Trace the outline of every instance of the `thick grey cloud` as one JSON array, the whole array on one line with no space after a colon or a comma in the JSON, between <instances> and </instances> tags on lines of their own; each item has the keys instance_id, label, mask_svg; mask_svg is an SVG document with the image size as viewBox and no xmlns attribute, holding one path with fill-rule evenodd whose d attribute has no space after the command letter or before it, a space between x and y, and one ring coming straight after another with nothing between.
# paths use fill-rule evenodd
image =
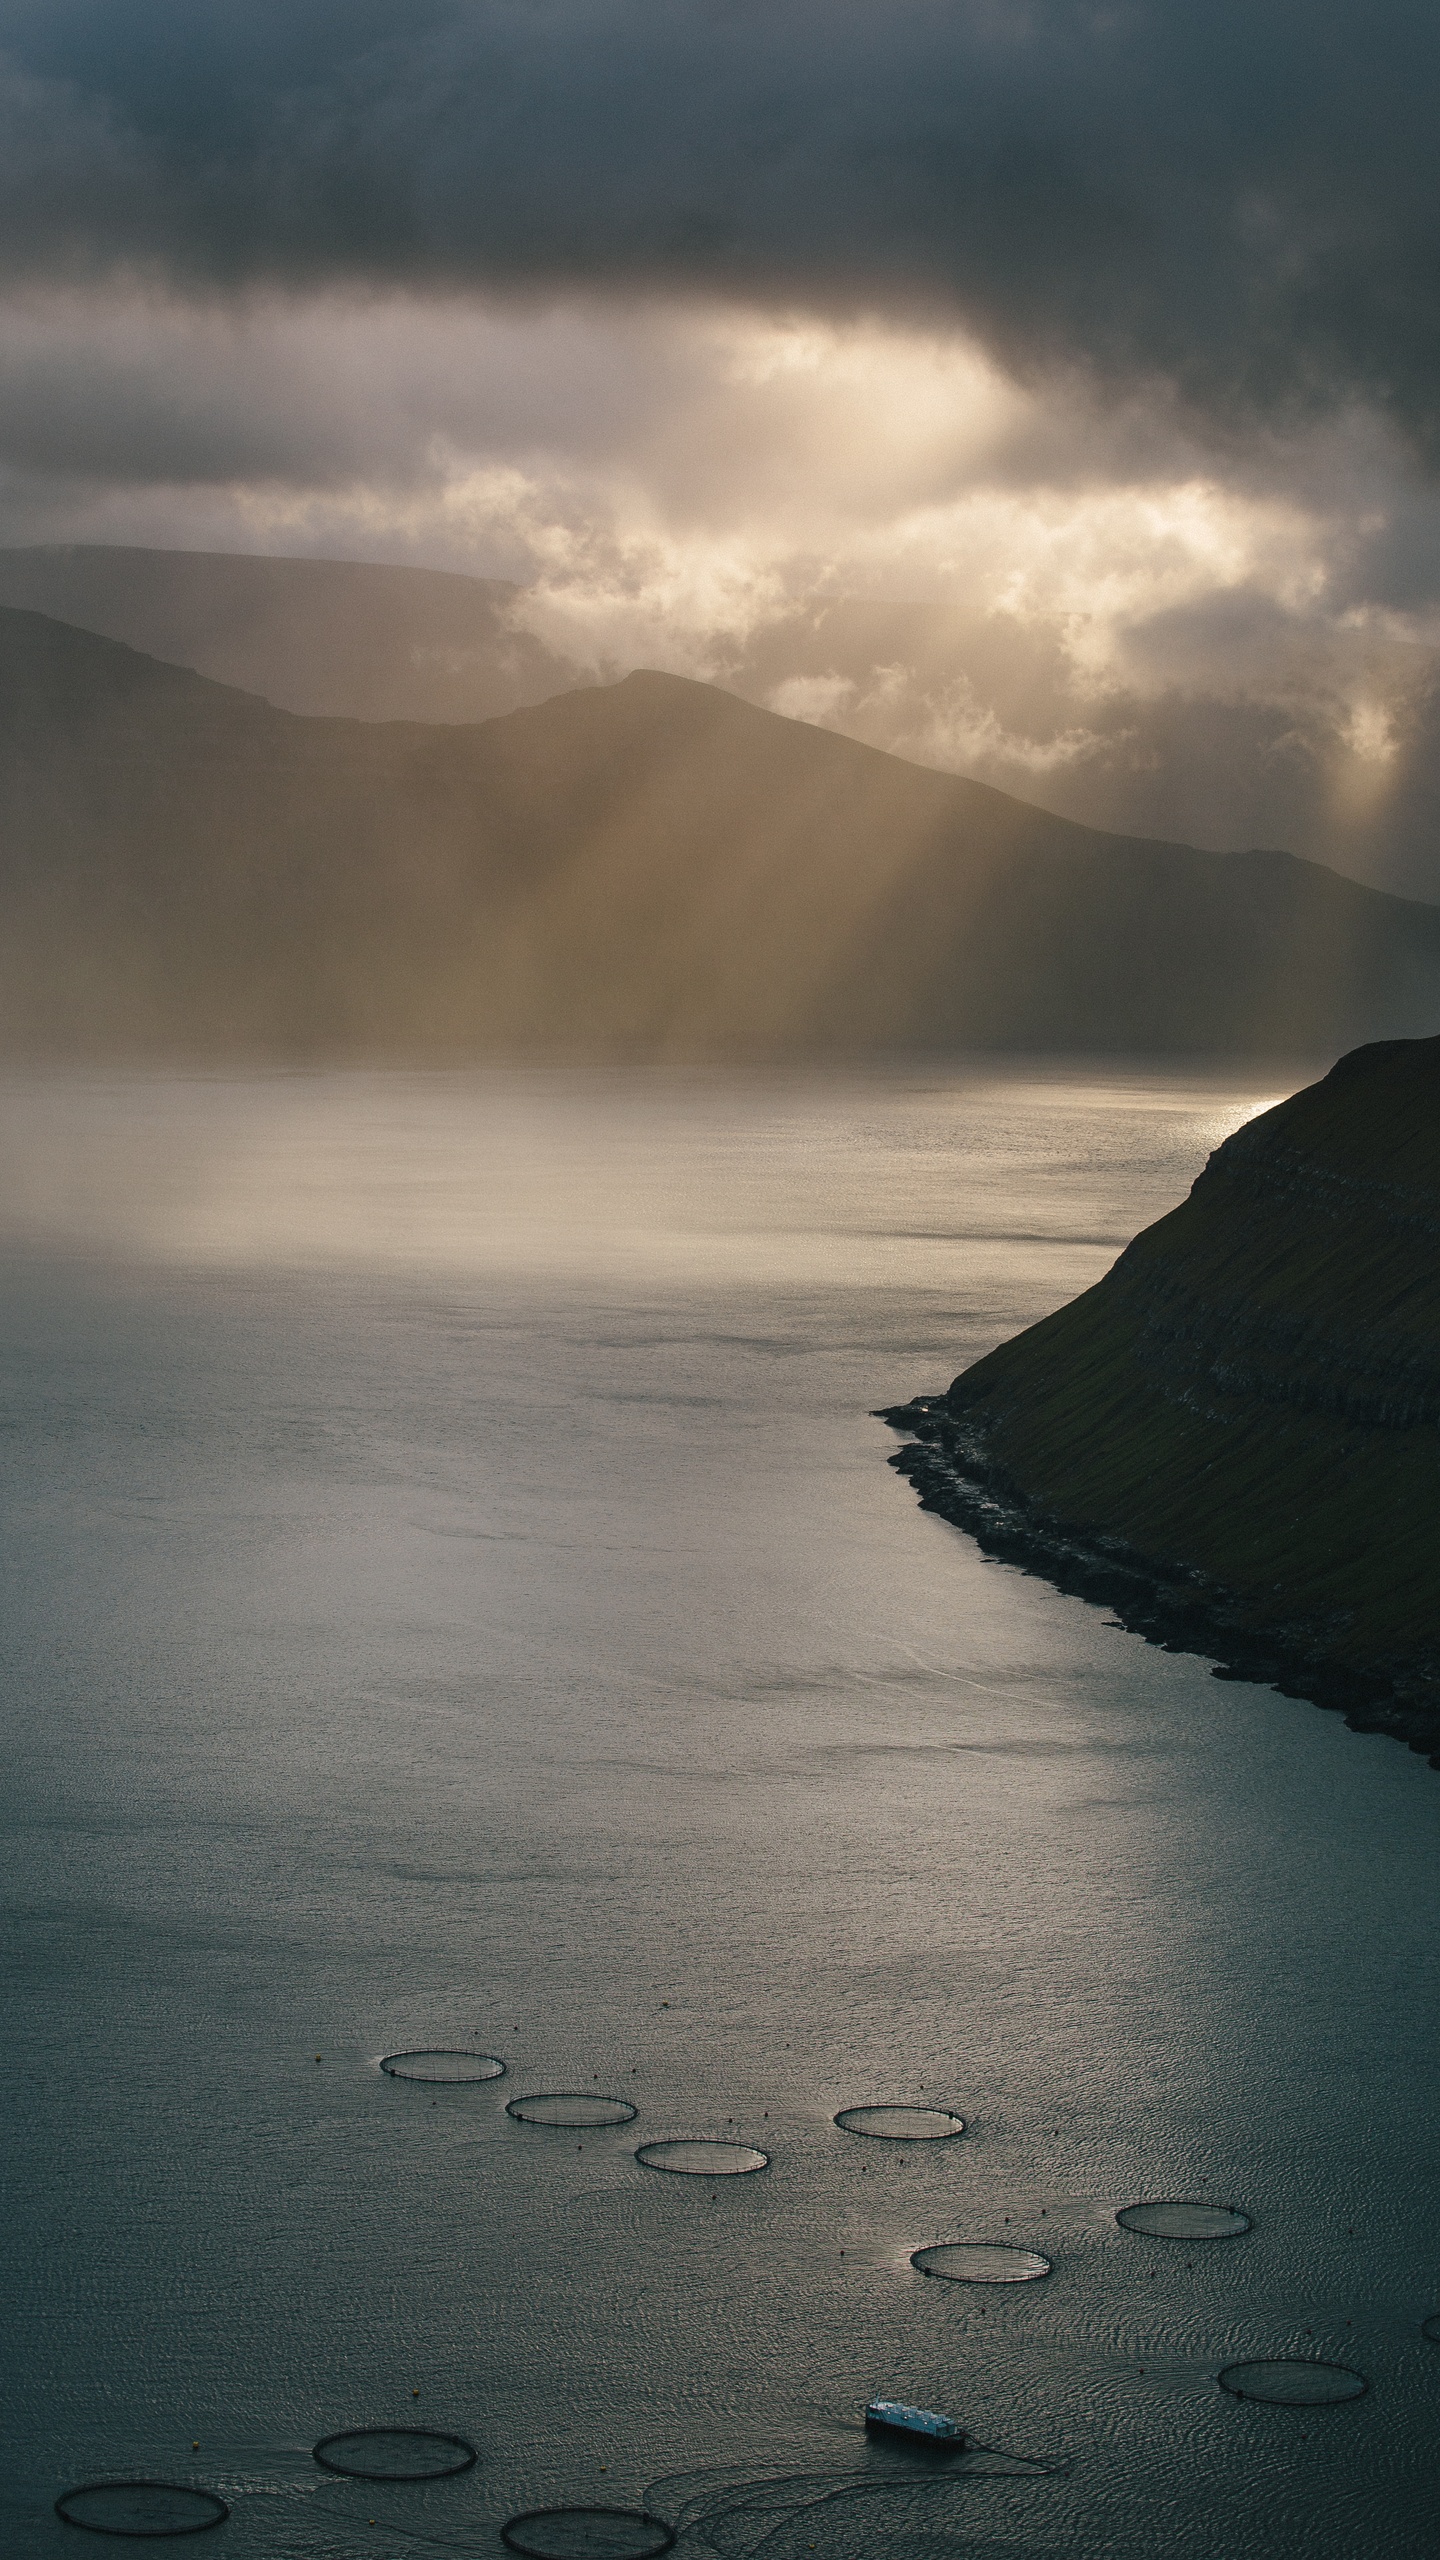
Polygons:
<instances>
[{"instance_id":1,"label":"thick grey cloud","mask_svg":"<svg viewBox=\"0 0 1440 2560\"><path fill-rule=\"evenodd\" d=\"M579 297L537 311L469 296L255 295L203 300L94 288L15 293L0 310L0 540L306 553L481 571L522 581L525 627L565 663L600 674L655 664L733 684L761 701L1105 824L1219 844L1284 843L1402 886L1440 890L1440 496L1373 416L1358 411L1286 438L1272 428L1215 464L1165 401L1097 402L1073 374L1018 389L955 333L826 323L690 302Z\"/></svg>"},{"instance_id":2,"label":"thick grey cloud","mask_svg":"<svg viewBox=\"0 0 1440 2560\"><path fill-rule=\"evenodd\" d=\"M1359 11L1352 0L1207 0L692 0L206 0L7 0L0 7L0 255L11 276L92 277L128 264L194 290L368 283L404 289L667 288L827 306L949 311L1020 370L1081 362L1111 382L1166 382L1223 437L1255 419L1356 397L1387 411L1423 449L1440 450L1440 196L1433 174L1440 17L1398 0Z\"/></svg>"},{"instance_id":3,"label":"thick grey cloud","mask_svg":"<svg viewBox=\"0 0 1440 2560\"><path fill-rule=\"evenodd\" d=\"M0 0L0 539L292 551L475 569L524 581L533 631L577 666L672 665L1103 821L1222 842L1276 839L1394 879L1434 885L1440 782L1440 211L1430 128L1440 21L1418 9L949 0L308 0Z\"/></svg>"}]
</instances>

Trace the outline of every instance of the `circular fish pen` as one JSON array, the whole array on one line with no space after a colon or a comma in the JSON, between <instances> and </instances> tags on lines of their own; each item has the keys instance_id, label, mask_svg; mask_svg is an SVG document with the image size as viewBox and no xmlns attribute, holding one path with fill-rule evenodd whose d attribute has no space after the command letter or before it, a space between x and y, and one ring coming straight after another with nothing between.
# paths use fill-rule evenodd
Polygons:
<instances>
[{"instance_id":1,"label":"circular fish pen","mask_svg":"<svg viewBox=\"0 0 1440 2560\"><path fill-rule=\"evenodd\" d=\"M64 2492L54 2503L54 2512L65 2523L96 2533L123 2538L176 2538L209 2530L225 2521L231 2512L226 2502L213 2492L189 2486L150 2480L111 2480L82 2485Z\"/></svg>"},{"instance_id":2,"label":"circular fish pen","mask_svg":"<svg viewBox=\"0 0 1440 2560\"><path fill-rule=\"evenodd\" d=\"M499 2057L456 2049L431 2049L422 2051L391 2054L381 2058L379 2066L382 2072L393 2078L433 2085L458 2085L491 2081L505 2075L507 2065Z\"/></svg>"},{"instance_id":3,"label":"circular fish pen","mask_svg":"<svg viewBox=\"0 0 1440 2560\"><path fill-rule=\"evenodd\" d=\"M713 2139L671 2139L642 2144L633 2155L642 2166L667 2173L702 2178L724 2178L748 2175L770 2166L770 2154L754 2146L734 2141Z\"/></svg>"},{"instance_id":4,"label":"circular fish pen","mask_svg":"<svg viewBox=\"0 0 1440 2560\"><path fill-rule=\"evenodd\" d=\"M626 2125L634 2121L639 2110L625 2099L584 2092L541 2092L508 2100L505 2113L519 2123L569 2130L599 2129Z\"/></svg>"},{"instance_id":5,"label":"circular fish pen","mask_svg":"<svg viewBox=\"0 0 1440 2560\"><path fill-rule=\"evenodd\" d=\"M1213 2241L1241 2235L1252 2229L1251 2217L1238 2208L1198 2201L1159 2201L1134 2204L1116 2212L1116 2222L1127 2231L1168 2240L1191 2242Z\"/></svg>"},{"instance_id":6,"label":"circular fish pen","mask_svg":"<svg viewBox=\"0 0 1440 2560\"><path fill-rule=\"evenodd\" d=\"M1004 2244L961 2242L926 2247L912 2253L910 2264L924 2275L952 2281L976 2284L999 2285L1033 2282L1052 2273L1052 2262L1037 2251Z\"/></svg>"},{"instance_id":7,"label":"circular fish pen","mask_svg":"<svg viewBox=\"0 0 1440 2560\"><path fill-rule=\"evenodd\" d=\"M313 2458L320 2467L338 2475L374 2483L417 2483L452 2477L472 2469L478 2457L474 2445L461 2436L429 2429L405 2427L373 2427L345 2430L323 2438L313 2448Z\"/></svg>"},{"instance_id":8,"label":"circular fish pen","mask_svg":"<svg viewBox=\"0 0 1440 2560\"><path fill-rule=\"evenodd\" d=\"M1424 2338L1433 2343L1440 2343L1440 2311L1426 2317L1421 2324L1421 2333Z\"/></svg>"},{"instance_id":9,"label":"circular fish pen","mask_svg":"<svg viewBox=\"0 0 1440 2560\"><path fill-rule=\"evenodd\" d=\"M897 2105L875 2104L843 2109L832 2118L835 2125L846 2132L874 2139L910 2142L931 2142L955 2139L966 2131L965 2119L951 2110L904 2104Z\"/></svg>"},{"instance_id":10,"label":"circular fish pen","mask_svg":"<svg viewBox=\"0 0 1440 2560\"><path fill-rule=\"evenodd\" d=\"M507 2547L527 2560L655 2560L674 2545L677 2532L660 2518L646 2512L610 2508L580 2507L531 2511L512 2518L501 2528L501 2539Z\"/></svg>"},{"instance_id":11,"label":"circular fish pen","mask_svg":"<svg viewBox=\"0 0 1440 2560\"><path fill-rule=\"evenodd\" d=\"M1237 2398L1279 2406L1311 2409L1332 2406L1360 2398L1368 2388L1366 2378L1351 2369L1319 2360L1277 2358L1235 2363L1223 2368L1218 2375L1219 2386Z\"/></svg>"}]
</instances>

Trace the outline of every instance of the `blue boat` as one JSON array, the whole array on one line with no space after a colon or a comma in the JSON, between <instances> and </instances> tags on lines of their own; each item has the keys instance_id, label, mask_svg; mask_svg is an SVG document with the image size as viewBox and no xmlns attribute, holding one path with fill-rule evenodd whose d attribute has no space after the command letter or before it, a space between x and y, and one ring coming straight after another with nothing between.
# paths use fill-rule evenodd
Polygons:
<instances>
[{"instance_id":1,"label":"blue boat","mask_svg":"<svg viewBox=\"0 0 1440 2560\"><path fill-rule=\"evenodd\" d=\"M893 2433L934 2446L938 2445L954 2450L963 2448L967 2440L965 2433L954 2420L939 2413L895 2401L876 2399L867 2404L864 2418L867 2428Z\"/></svg>"}]
</instances>

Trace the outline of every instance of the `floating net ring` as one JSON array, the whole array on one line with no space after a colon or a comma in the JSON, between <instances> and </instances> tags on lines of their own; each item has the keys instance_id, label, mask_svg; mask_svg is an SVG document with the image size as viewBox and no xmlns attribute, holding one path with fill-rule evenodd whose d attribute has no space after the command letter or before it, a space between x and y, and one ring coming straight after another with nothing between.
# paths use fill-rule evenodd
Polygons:
<instances>
[{"instance_id":1,"label":"floating net ring","mask_svg":"<svg viewBox=\"0 0 1440 2560\"><path fill-rule=\"evenodd\" d=\"M649 2512L600 2507L577 2507L532 2511L513 2517L501 2527L501 2538L508 2548L528 2560L652 2560L671 2549L677 2539L675 2529Z\"/></svg>"},{"instance_id":2,"label":"floating net ring","mask_svg":"<svg viewBox=\"0 0 1440 2560\"><path fill-rule=\"evenodd\" d=\"M412 2483L447 2478L468 2471L477 2461L476 2447L459 2435L412 2427L377 2427L345 2430L325 2437L313 2446L313 2458L323 2469L344 2476L372 2482Z\"/></svg>"},{"instance_id":3,"label":"floating net ring","mask_svg":"<svg viewBox=\"0 0 1440 2560\"><path fill-rule=\"evenodd\" d=\"M1368 2390L1367 2378L1349 2368L1319 2360L1282 2358L1233 2363L1219 2371L1219 2386L1237 2398L1283 2406L1307 2408L1330 2406L1357 2399Z\"/></svg>"},{"instance_id":4,"label":"floating net ring","mask_svg":"<svg viewBox=\"0 0 1440 2560\"><path fill-rule=\"evenodd\" d=\"M1440 2311L1426 2317L1421 2324L1421 2335L1429 2341L1440 2344Z\"/></svg>"},{"instance_id":5,"label":"floating net ring","mask_svg":"<svg viewBox=\"0 0 1440 2560\"><path fill-rule=\"evenodd\" d=\"M769 2167L771 2155L754 2146L736 2141L712 2139L674 2139L646 2143L637 2148L634 2158L645 2167L670 2173L708 2178L743 2176Z\"/></svg>"},{"instance_id":6,"label":"floating net ring","mask_svg":"<svg viewBox=\"0 0 1440 2560\"><path fill-rule=\"evenodd\" d=\"M393 2078L430 2084L461 2084L491 2081L505 2075L507 2064L497 2056L453 2049L434 2049L422 2051L392 2054L380 2058L380 2070Z\"/></svg>"},{"instance_id":7,"label":"floating net ring","mask_svg":"<svg viewBox=\"0 0 1440 2560\"><path fill-rule=\"evenodd\" d=\"M1129 2231L1163 2239L1191 2242L1213 2241L1241 2235L1252 2229L1251 2217L1238 2208L1205 2202L1157 2201L1134 2204L1118 2211L1115 2218L1120 2226Z\"/></svg>"},{"instance_id":8,"label":"floating net ring","mask_svg":"<svg viewBox=\"0 0 1440 2560\"><path fill-rule=\"evenodd\" d=\"M544 2092L510 2099L504 2112L518 2122L561 2129L597 2129L627 2125L639 2114L635 2105L624 2099L587 2092Z\"/></svg>"},{"instance_id":9,"label":"floating net ring","mask_svg":"<svg viewBox=\"0 0 1440 2560\"><path fill-rule=\"evenodd\" d=\"M923 2274L953 2281L983 2284L1012 2284L1036 2281L1052 2273L1052 2262L1036 2251L1004 2244L961 2242L924 2247L912 2254L910 2264Z\"/></svg>"},{"instance_id":10,"label":"floating net ring","mask_svg":"<svg viewBox=\"0 0 1440 2560\"><path fill-rule=\"evenodd\" d=\"M943 2141L956 2138L966 2130L965 2118L952 2111L935 2107L875 2104L842 2109L832 2120L838 2128L853 2134L880 2139L911 2142Z\"/></svg>"},{"instance_id":11,"label":"floating net ring","mask_svg":"<svg viewBox=\"0 0 1440 2560\"><path fill-rule=\"evenodd\" d=\"M54 2512L66 2523L97 2533L126 2538L172 2538L206 2531L224 2522L231 2512L227 2503L214 2492L185 2485L149 2480L113 2480L87 2484L65 2491L54 2503Z\"/></svg>"}]
</instances>

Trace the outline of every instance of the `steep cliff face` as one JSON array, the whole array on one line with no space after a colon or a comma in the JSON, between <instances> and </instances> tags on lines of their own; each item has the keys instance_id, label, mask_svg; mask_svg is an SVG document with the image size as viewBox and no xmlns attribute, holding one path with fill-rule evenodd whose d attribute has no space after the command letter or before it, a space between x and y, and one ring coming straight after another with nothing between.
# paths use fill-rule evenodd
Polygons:
<instances>
[{"instance_id":1,"label":"steep cliff face","mask_svg":"<svg viewBox=\"0 0 1440 2560\"><path fill-rule=\"evenodd\" d=\"M961 1374L949 1390L888 1417L915 1435L896 1460L931 1506L962 1522L991 1547L1111 1604L1143 1631L1223 1657L1229 1668L1325 1700L1440 1755L1440 1040L1383 1043L1351 1053L1324 1080L1247 1125L1216 1152L1185 1204L1136 1238L1101 1284Z\"/></svg>"}]
</instances>

